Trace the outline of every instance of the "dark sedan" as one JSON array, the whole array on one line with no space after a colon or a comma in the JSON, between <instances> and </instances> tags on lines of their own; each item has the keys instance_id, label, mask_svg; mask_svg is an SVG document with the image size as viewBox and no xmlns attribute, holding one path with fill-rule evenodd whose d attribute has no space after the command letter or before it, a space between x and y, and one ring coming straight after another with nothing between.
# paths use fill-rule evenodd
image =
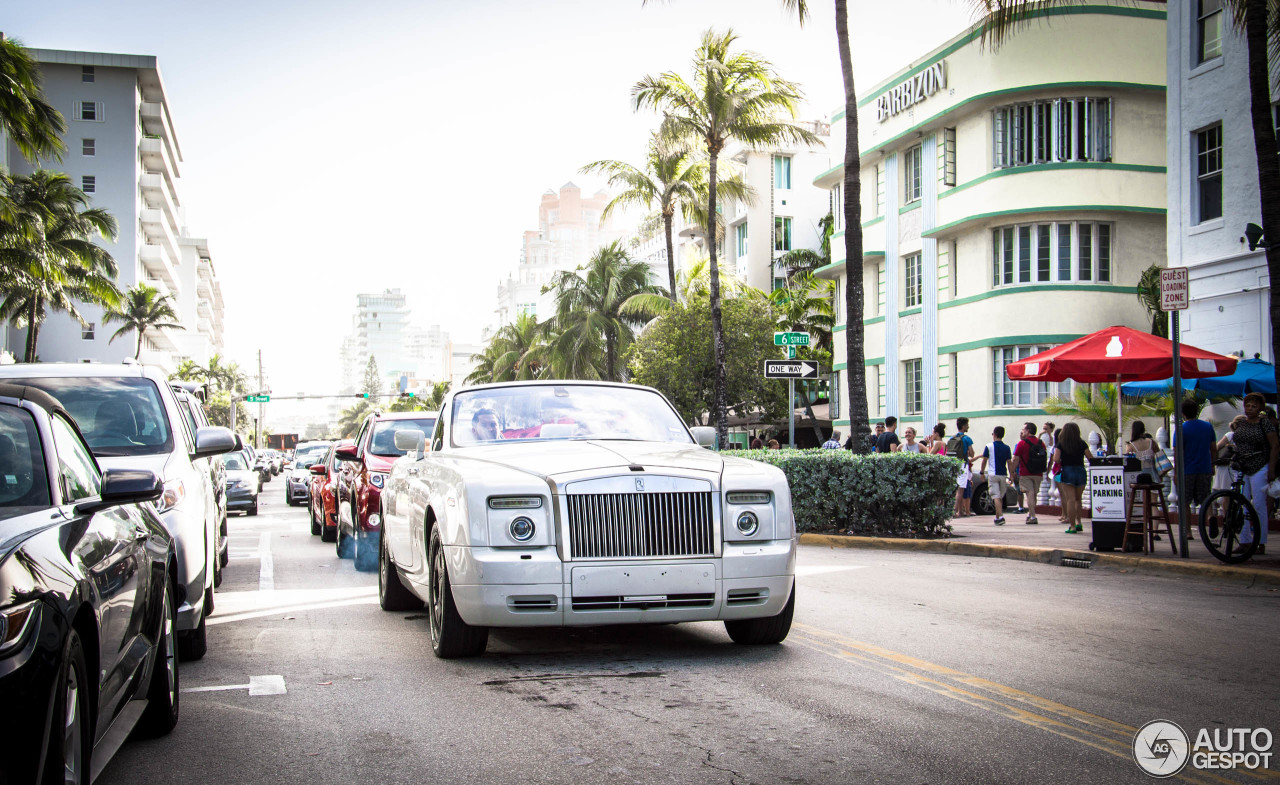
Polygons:
<instances>
[{"instance_id":1,"label":"dark sedan","mask_svg":"<svg viewBox=\"0 0 1280 785\"><path fill-rule=\"evenodd\" d=\"M103 473L73 420L54 398L31 387L0 383L0 707L0 781L12 783L61 782L90 783L129 734L164 735L175 726L180 708L175 612L180 602L174 545L150 502L160 498L165 488L153 471L116 468Z\"/></svg>"}]
</instances>

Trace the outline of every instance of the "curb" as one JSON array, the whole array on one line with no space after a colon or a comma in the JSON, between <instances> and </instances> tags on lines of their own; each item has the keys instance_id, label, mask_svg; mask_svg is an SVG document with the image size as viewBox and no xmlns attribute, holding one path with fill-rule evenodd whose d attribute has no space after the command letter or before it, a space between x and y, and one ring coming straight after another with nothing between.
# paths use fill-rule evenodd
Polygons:
<instances>
[{"instance_id":1,"label":"curb","mask_svg":"<svg viewBox=\"0 0 1280 785\"><path fill-rule=\"evenodd\" d=\"M1280 570L1209 564L1187 561L1076 550L962 542L951 540L921 540L805 533L800 535L800 544L840 548L907 551L1006 559L1057 565L1061 565L1064 558L1089 561L1093 566L1108 566L1146 572L1245 582L1251 585L1280 586Z\"/></svg>"}]
</instances>

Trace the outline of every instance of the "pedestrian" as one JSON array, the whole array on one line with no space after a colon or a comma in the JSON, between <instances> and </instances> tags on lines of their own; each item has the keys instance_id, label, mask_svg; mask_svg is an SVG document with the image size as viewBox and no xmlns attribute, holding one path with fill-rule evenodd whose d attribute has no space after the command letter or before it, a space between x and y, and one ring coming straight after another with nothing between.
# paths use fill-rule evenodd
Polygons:
<instances>
[{"instance_id":1,"label":"pedestrian","mask_svg":"<svg viewBox=\"0 0 1280 785\"><path fill-rule=\"evenodd\" d=\"M885 432L885 427L883 423L877 423L874 428L874 432L870 435L870 452L877 452L877 447L879 439Z\"/></svg>"},{"instance_id":2,"label":"pedestrian","mask_svg":"<svg viewBox=\"0 0 1280 785\"><path fill-rule=\"evenodd\" d=\"M1214 462L1215 470L1212 491L1227 490L1232 488L1233 480L1230 465L1235 456L1234 433L1238 426L1248 419L1243 415L1236 415L1229 424L1227 433L1215 445L1217 457Z\"/></svg>"},{"instance_id":3,"label":"pedestrian","mask_svg":"<svg viewBox=\"0 0 1280 785\"><path fill-rule=\"evenodd\" d=\"M750 448L754 450L757 449L762 449L764 446L764 442L760 438L758 434L753 436L753 437L750 443Z\"/></svg>"},{"instance_id":4,"label":"pedestrian","mask_svg":"<svg viewBox=\"0 0 1280 785\"><path fill-rule=\"evenodd\" d=\"M913 427L906 427L904 430L904 441L901 445L899 451L915 453L919 454L925 451L923 443L915 441L916 433Z\"/></svg>"},{"instance_id":5,"label":"pedestrian","mask_svg":"<svg viewBox=\"0 0 1280 785\"><path fill-rule=\"evenodd\" d=\"M1081 515L1082 511L1082 496L1087 477L1085 462L1090 452L1088 443L1081 437L1079 426L1073 422L1068 422L1055 437L1054 463L1060 466L1060 473L1058 483L1063 515L1067 524L1066 533L1078 533L1082 531Z\"/></svg>"},{"instance_id":6,"label":"pedestrian","mask_svg":"<svg viewBox=\"0 0 1280 785\"><path fill-rule=\"evenodd\" d=\"M878 453L889 453L898 451L900 448L900 441L896 433L897 418L891 415L885 418L883 431L878 437L875 451Z\"/></svg>"},{"instance_id":7,"label":"pedestrian","mask_svg":"<svg viewBox=\"0 0 1280 785\"><path fill-rule=\"evenodd\" d=\"M1214 463L1216 456L1216 441L1213 427L1207 422L1198 418L1199 404L1192 398L1187 398L1182 401L1181 410L1184 421L1181 428L1182 438L1182 459L1184 468L1185 488L1179 489L1179 495L1198 509L1211 491Z\"/></svg>"},{"instance_id":8,"label":"pedestrian","mask_svg":"<svg viewBox=\"0 0 1280 785\"><path fill-rule=\"evenodd\" d=\"M982 464L978 473L986 473L988 493L995 509L996 515L994 525L1004 525L1003 504L1005 494L1008 488L1008 465L1012 455L1010 448L1002 441L1005 434L1004 426L995 426L992 433L993 441L984 447L982 455Z\"/></svg>"},{"instance_id":9,"label":"pedestrian","mask_svg":"<svg viewBox=\"0 0 1280 785\"><path fill-rule=\"evenodd\" d=\"M1044 445L1037 436L1036 425L1032 422L1025 423L1011 460L1012 474L1016 477L1020 494L1025 496L1026 524L1033 525L1038 524L1036 509L1039 488L1047 465L1047 453Z\"/></svg>"},{"instance_id":10,"label":"pedestrian","mask_svg":"<svg viewBox=\"0 0 1280 785\"><path fill-rule=\"evenodd\" d=\"M780 450L780 445L777 439L769 439L767 443L767 449L774 450Z\"/></svg>"},{"instance_id":11,"label":"pedestrian","mask_svg":"<svg viewBox=\"0 0 1280 785\"><path fill-rule=\"evenodd\" d=\"M1263 415L1266 400L1261 393L1251 392L1244 397L1245 421L1236 428L1233 439L1236 453L1231 465L1232 470L1243 475L1244 483L1244 495L1250 499L1260 523L1261 536L1256 551L1259 555L1264 554L1269 525L1267 501L1267 486L1275 477L1277 463L1280 459L1280 437L1277 433L1276 421ZM1252 541L1252 527L1245 527L1241 534L1241 544L1245 545Z\"/></svg>"},{"instance_id":12,"label":"pedestrian","mask_svg":"<svg viewBox=\"0 0 1280 785\"><path fill-rule=\"evenodd\" d=\"M945 437L946 426L942 423L938 423L934 426L929 454L940 455L947 455L947 441Z\"/></svg>"},{"instance_id":13,"label":"pedestrian","mask_svg":"<svg viewBox=\"0 0 1280 785\"><path fill-rule=\"evenodd\" d=\"M840 438L841 434L838 430L833 430L831 437L821 445L822 449L837 450L841 448Z\"/></svg>"},{"instance_id":14,"label":"pedestrian","mask_svg":"<svg viewBox=\"0 0 1280 785\"><path fill-rule=\"evenodd\" d=\"M971 508L972 487L971 476L974 457L973 439L966 434L969 428L969 418L960 416L956 421L957 434L948 441L947 448L947 454L960 460L962 464L962 471L957 483L955 514L958 517L968 517L974 515Z\"/></svg>"},{"instance_id":15,"label":"pedestrian","mask_svg":"<svg viewBox=\"0 0 1280 785\"><path fill-rule=\"evenodd\" d=\"M1131 440L1125 444L1125 454L1137 457L1140 462L1140 473L1138 477L1139 482L1159 483L1161 476L1157 469L1155 461L1155 452L1158 448L1151 436L1146 433L1145 424L1138 419L1131 424ZM1148 475L1147 479L1143 480L1142 474Z\"/></svg>"},{"instance_id":16,"label":"pedestrian","mask_svg":"<svg viewBox=\"0 0 1280 785\"><path fill-rule=\"evenodd\" d=\"M1056 428L1054 422L1044 422L1039 438L1045 447L1047 457L1051 457L1054 453ZM1051 468L1047 470L1045 479L1047 482L1046 498L1051 500L1056 493L1056 482L1054 478L1056 471Z\"/></svg>"}]
</instances>

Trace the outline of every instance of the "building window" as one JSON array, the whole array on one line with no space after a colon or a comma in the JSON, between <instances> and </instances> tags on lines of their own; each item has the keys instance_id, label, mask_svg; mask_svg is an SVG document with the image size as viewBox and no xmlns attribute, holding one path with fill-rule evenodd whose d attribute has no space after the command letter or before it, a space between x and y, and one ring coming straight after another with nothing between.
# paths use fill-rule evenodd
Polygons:
<instances>
[{"instance_id":1,"label":"building window","mask_svg":"<svg viewBox=\"0 0 1280 785\"><path fill-rule=\"evenodd\" d=\"M920 253L915 253L904 258L905 302L905 307L909 308L921 305L923 288L922 257Z\"/></svg>"},{"instance_id":2,"label":"building window","mask_svg":"<svg viewBox=\"0 0 1280 785\"><path fill-rule=\"evenodd\" d=\"M82 66L82 83L91 83L95 82L95 66Z\"/></svg>"},{"instance_id":3,"label":"building window","mask_svg":"<svg viewBox=\"0 0 1280 785\"><path fill-rule=\"evenodd\" d=\"M1220 123L1196 134L1197 173L1198 179L1198 223L1222 217L1222 128Z\"/></svg>"},{"instance_id":4,"label":"building window","mask_svg":"<svg viewBox=\"0 0 1280 785\"><path fill-rule=\"evenodd\" d=\"M833 324L839 324L843 321L844 307L844 280L837 279L832 290L832 312Z\"/></svg>"},{"instance_id":5,"label":"building window","mask_svg":"<svg viewBox=\"0 0 1280 785\"><path fill-rule=\"evenodd\" d=\"M829 404L829 415L830 419L835 420L841 418L840 381L840 374L837 372L830 375L828 400Z\"/></svg>"},{"instance_id":6,"label":"building window","mask_svg":"<svg viewBox=\"0 0 1280 785\"><path fill-rule=\"evenodd\" d=\"M1199 0L1198 5L1197 46L1199 64L1221 56L1222 52L1223 13L1221 0Z\"/></svg>"},{"instance_id":7,"label":"building window","mask_svg":"<svg viewBox=\"0 0 1280 785\"><path fill-rule=\"evenodd\" d=\"M96 193L96 176L88 175L83 175L81 189L84 193L89 194Z\"/></svg>"},{"instance_id":8,"label":"building window","mask_svg":"<svg viewBox=\"0 0 1280 785\"><path fill-rule=\"evenodd\" d=\"M884 213L885 199L885 172L883 166L877 165L875 168L875 216L882 216Z\"/></svg>"},{"instance_id":9,"label":"building window","mask_svg":"<svg viewBox=\"0 0 1280 785\"><path fill-rule=\"evenodd\" d=\"M96 155L96 140L91 138L84 138L82 141L82 155L88 157L92 157Z\"/></svg>"},{"instance_id":10,"label":"building window","mask_svg":"<svg viewBox=\"0 0 1280 785\"><path fill-rule=\"evenodd\" d=\"M82 121L99 122L103 120L102 106L100 102L86 101L77 102L75 117Z\"/></svg>"},{"instance_id":11,"label":"building window","mask_svg":"<svg viewBox=\"0 0 1280 785\"><path fill-rule=\"evenodd\" d=\"M837 184L832 190L832 228L834 232L844 231L843 198L843 194L842 185Z\"/></svg>"},{"instance_id":12,"label":"building window","mask_svg":"<svg viewBox=\"0 0 1280 785\"><path fill-rule=\"evenodd\" d=\"M1110 98L1086 98L1049 99L998 107L993 112L993 160L995 169L1051 162L1088 161L1109 161L1111 157L1112 104Z\"/></svg>"},{"instance_id":13,"label":"building window","mask_svg":"<svg viewBox=\"0 0 1280 785\"><path fill-rule=\"evenodd\" d=\"M95 323L89 323L82 325L82 340L91 341L95 339Z\"/></svg>"},{"instance_id":14,"label":"building window","mask_svg":"<svg viewBox=\"0 0 1280 785\"><path fill-rule=\"evenodd\" d=\"M877 414L881 417L885 416L886 402L886 381L883 365L875 365L875 379L877 390Z\"/></svg>"},{"instance_id":15,"label":"building window","mask_svg":"<svg viewBox=\"0 0 1280 785\"><path fill-rule=\"evenodd\" d=\"M774 236L774 250L783 252L792 250L792 218L788 217L775 217Z\"/></svg>"},{"instance_id":16,"label":"building window","mask_svg":"<svg viewBox=\"0 0 1280 785\"><path fill-rule=\"evenodd\" d=\"M517 316L522 316L527 315L536 318L537 304L535 303L519 303L517 306Z\"/></svg>"},{"instance_id":17,"label":"building window","mask_svg":"<svg viewBox=\"0 0 1280 785\"><path fill-rule=\"evenodd\" d=\"M745 222L736 227L736 235L737 257L746 257L748 253L748 224Z\"/></svg>"},{"instance_id":18,"label":"building window","mask_svg":"<svg viewBox=\"0 0 1280 785\"><path fill-rule=\"evenodd\" d=\"M905 383L904 414L913 415L922 413L923 407L922 374L922 362L919 358L904 362Z\"/></svg>"},{"instance_id":19,"label":"building window","mask_svg":"<svg viewBox=\"0 0 1280 785\"><path fill-rule=\"evenodd\" d=\"M1047 399L1053 397L1065 398L1071 396L1071 381L1054 383L1046 382L1015 381L1008 377L1005 366L1015 361L1024 359L1054 347L1050 345L1001 346L993 349L993 407L1027 407L1041 404Z\"/></svg>"},{"instance_id":20,"label":"building window","mask_svg":"<svg viewBox=\"0 0 1280 785\"><path fill-rule=\"evenodd\" d=\"M885 262L879 262L876 267L876 284L877 296L876 315L885 313L886 297Z\"/></svg>"},{"instance_id":21,"label":"building window","mask_svg":"<svg viewBox=\"0 0 1280 785\"><path fill-rule=\"evenodd\" d=\"M1084 222L1064 223L1053 224L1032 224L992 229L993 288L1013 285L1057 282L1106 283L1112 280L1112 255L1114 228L1112 224Z\"/></svg>"},{"instance_id":22,"label":"building window","mask_svg":"<svg viewBox=\"0 0 1280 785\"><path fill-rule=\"evenodd\" d=\"M904 205L920 200L922 189L922 147L918 145L907 150L904 156Z\"/></svg>"},{"instance_id":23,"label":"building window","mask_svg":"<svg viewBox=\"0 0 1280 785\"><path fill-rule=\"evenodd\" d=\"M791 170L792 158L789 156L781 156L773 155L774 179L775 190L790 190L792 186L791 183Z\"/></svg>"},{"instance_id":24,"label":"building window","mask_svg":"<svg viewBox=\"0 0 1280 785\"><path fill-rule=\"evenodd\" d=\"M943 128L943 186L955 186L957 182L956 177L956 128Z\"/></svg>"}]
</instances>

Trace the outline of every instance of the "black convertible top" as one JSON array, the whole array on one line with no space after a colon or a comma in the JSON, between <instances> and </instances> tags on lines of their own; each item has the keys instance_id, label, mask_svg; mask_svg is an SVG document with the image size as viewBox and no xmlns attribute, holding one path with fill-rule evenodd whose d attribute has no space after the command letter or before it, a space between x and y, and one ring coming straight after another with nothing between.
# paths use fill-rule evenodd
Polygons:
<instances>
[{"instance_id":1,"label":"black convertible top","mask_svg":"<svg viewBox=\"0 0 1280 785\"><path fill-rule=\"evenodd\" d=\"M35 387L14 383L0 382L0 397L7 397L31 402L50 412L54 411L67 412L62 404L54 397L48 393Z\"/></svg>"}]
</instances>

